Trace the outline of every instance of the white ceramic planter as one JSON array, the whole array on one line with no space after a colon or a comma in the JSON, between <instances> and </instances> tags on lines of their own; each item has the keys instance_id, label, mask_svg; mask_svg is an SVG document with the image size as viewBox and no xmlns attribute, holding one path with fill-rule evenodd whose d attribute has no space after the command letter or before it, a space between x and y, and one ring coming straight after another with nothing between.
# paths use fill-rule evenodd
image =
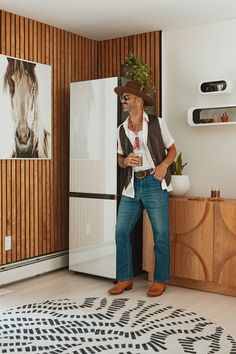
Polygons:
<instances>
[{"instance_id":1,"label":"white ceramic planter","mask_svg":"<svg viewBox=\"0 0 236 354\"><path fill-rule=\"evenodd\" d=\"M190 188L190 183L189 176L185 175L172 175L171 178L171 182L173 189L174 190L169 193L172 195L184 195Z\"/></svg>"}]
</instances>

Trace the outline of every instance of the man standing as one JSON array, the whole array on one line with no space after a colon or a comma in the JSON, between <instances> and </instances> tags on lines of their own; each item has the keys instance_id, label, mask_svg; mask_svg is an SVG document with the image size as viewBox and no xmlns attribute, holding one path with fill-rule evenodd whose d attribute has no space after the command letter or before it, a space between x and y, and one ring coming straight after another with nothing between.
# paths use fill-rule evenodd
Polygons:
<instances>
[{"instance_id":1,"label":"man standing","mask_svg":"<svg viewBox=\"0 0 236 354\"><path fill-rule=\"evenodd\" d=\"M125 182L119 207L116 229L117 277L118 283L108 291L110 295L120 294L125 290L130 290L133 286L132 255L130 236L132 230L145 208L151 222L153 233L154 243L155 261L154 282L146 294L149 296L160 296L166 288L166 284L169 280L170 249L169 230L168 203L168 191L172 189L170 183L171 176L169 167L176 157L176 150L173 139L163 119L144 113L143 106L151 106L153 102L151 97L147 95L145 86L135 81L128 81L125 86L119 86L114 89L115 93L119 95L123 106L123 110L129 113L128 117L118 128L118 163L120 167L125 169Z\"/></svg>"}]
</instances>

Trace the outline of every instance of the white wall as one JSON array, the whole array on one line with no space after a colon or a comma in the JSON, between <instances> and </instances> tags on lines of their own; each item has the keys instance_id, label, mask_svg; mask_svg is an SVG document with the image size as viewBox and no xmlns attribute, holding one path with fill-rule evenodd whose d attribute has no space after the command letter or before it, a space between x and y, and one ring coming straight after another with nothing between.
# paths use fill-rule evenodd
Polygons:
<instances>
[{"instance_id":1,"label":"white wall","mask_svg":"<svg viewBox=\"0 0 236 354\"><path fill-rule=\"evenodd\" d=\"M198 107L221 105L236 105L236 19L225 21L183 29L163 32L163 74L162 81L163 109L162 116L166 118L171 132L175 139L178 152L183 152L183 159L189 163L184 169L184 173L190 175L191 189L187 195L202 196L209 196L211 186L219 186L221 190L221 196L227 198L236 198L236 125L190 127L187 123L187 112L190 107ZM199 91L200 82L220 80L221 79L228 79L234 82L234 88L231 94L215 94L202 95Z\"/></svg>"}]
</instances>

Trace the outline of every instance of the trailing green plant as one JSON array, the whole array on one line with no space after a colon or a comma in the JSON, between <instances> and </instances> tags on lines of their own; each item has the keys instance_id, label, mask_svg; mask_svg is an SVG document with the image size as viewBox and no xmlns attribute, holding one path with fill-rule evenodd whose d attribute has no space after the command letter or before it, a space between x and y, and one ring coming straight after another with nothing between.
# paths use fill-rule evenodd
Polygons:
<instances>
[{"instance_id":1,"label":"trailing green plant","mask_svg":"<svg viewBox=\"0 0 236 354\"><path fill-rule=\"evenodd\" d=\"M180 153L177 157L175 161L173 161L170 167L171 173L173 175L182 175L183 170L184 168L187 164L187 162L183 164L182 159L182 153Z\"/></svg>"},{"instance_id":2,"label":"trailing green plant","mask_svg":"<svg viewBox=\"0 0 236 354\"><path fill-rule=\"evenodd\" d=\"M147 94L152 95L157 92L156 91L155 87L153 86L152 75L152 71L150 67L146 64L144 63L143 59L132 54L131 54L127 56L126 55L124 64L126 65L128 69L125 73L126 78L132 80L134 80L138 82L143 84L147 89Z\"/></svg>"}]
</instances>

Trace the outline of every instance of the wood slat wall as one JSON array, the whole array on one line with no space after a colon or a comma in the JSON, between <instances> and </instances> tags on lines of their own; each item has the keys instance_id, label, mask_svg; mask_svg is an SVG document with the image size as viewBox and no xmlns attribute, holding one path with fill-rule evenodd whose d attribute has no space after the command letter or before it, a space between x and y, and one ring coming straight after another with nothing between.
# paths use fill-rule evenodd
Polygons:
<instances>
[{"instance_id":1,"label":"wood slat wall","mask_svg":"<svg viewBox=\"0 0 236 354\"><path fill-rule=\"evenodd\" d=\"M157 90L155 98L155 112L156 114L160 113L160 95L161 89L160 87L161 79L160 75L161 71L161 65L160 61L161 55L161 32L157 31L156 32L152 32L125 37L98 42L98 78L102 78L116 76L120 76L120 68L121 64L124 64L125 56L132 54L143 58L144 62L151 67L153 75L153 83Z\"/></svg>"},{"instance_id":2,"label":"wood slat wall","mask_svg":"<svg viewBox=\"0 0 236 354\"><path fill-rule=\"evenodd\" d=\"M62 250L68 249L68 219L69 151L69 83L73 82L120 75L120 65L124 63L125 55L132 53L142 57L153 70L153 76L155 87L160 88L160 32L154 32L98 42L13 14L0 10L0 53L3 54L41 63L50 64L52 69L52 160L0 160L0 265L18 261ZM12 235L12 251L5 251L5 235ZM160 110L160 89L156 96L156 112Z\"/></svg>"},{"instance_id":3,"label":"wood slat wall","mask_svg":"<svg viewBox=\"0 0 236 354\"><path fill-rule=\"evenodd\" d=\"M0 265L17 261L62 250L68 249L68 215L69 147L69 82L93 79L97 78L97 42L8 12L0 11L0 53L2 54L51 65L52 71L52 160L0 160ZM12 235L12 251L5 251L5 235Z\"/></svg>"}]
</instances>

